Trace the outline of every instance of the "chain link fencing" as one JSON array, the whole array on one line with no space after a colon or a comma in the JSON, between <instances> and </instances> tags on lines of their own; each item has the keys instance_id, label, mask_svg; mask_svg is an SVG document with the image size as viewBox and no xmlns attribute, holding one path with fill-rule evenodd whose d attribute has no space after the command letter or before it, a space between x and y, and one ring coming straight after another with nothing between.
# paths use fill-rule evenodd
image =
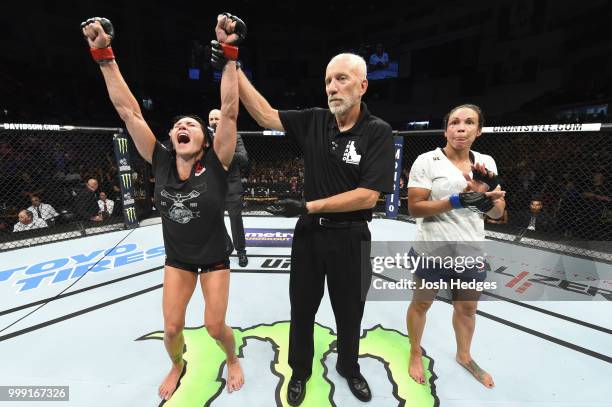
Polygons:
<instances>
[{"instance_id":1,"label":"chain link fencing","mask_svg":"<svg viewBox=\"0 0 612 407\"><path fill-rule=\"evenodd\" d=\"M599 257L612 261L612 191L610 187L612 179L612 139L610 125L588 124L565 125L527 126L504 126L485 128L482 134L472 146L473 150L492 156L496 163L502 187L506 192L506 212L500 220L485 218L487 236L532 245L542 248L591 257ZM412 164L420 154L445 145L445 139L441 130L398 132L404 137L401 200L400 212L408 217L406 181ZM595 252L607 252L603 256Z\"/></svg>"},{"instance_id":2,"label":"chain link fencing","mask_svg":"<svg viewBox=\"0 0 612 407\"><path fill-rule=\"evenodd\" d=\"M607 253L603 258L611 257L612 223L612 166L611 127L605 124L595 128L589 125L551 125L547 126L521 126L486 128L473 146L474 150L491 156L495 159L503 188L506 192L507 212L501 220L486 219L487 234L492 237L593 258L593 251ZM125 228L122 212L124 197L121 192L118 164L113 153L113 135L122 129L80 129L68 131L4 127L0 126L0 250ZM244 192L243 215L268 215L264 208L283 198L302 199L305 176L302 155L296 144L281 133L270 131L241 132L249 157L249 163L241 169ZM413 222L407 208L407 180L411 165L419 154L444 146L445 141L442 130L416 130L395 133L403 138L401 175L399 179L399 219ZM154 184L150 165L140 158L130 140L130 160L134 201L138 220L157 215L152 199ZM88 214L83 212L82 196L89 178L97 179L99 186L93 195L98 202L102 191L113 204L113 210L93 221L103 210L102 206ZM33 218L43 218L45 225L19 226L21 217L30 216L26 211L30 212ZM382 195L375 209L376 216L385 217L385 201Z\"/></svg>"},{"instance_id":3,"label":"chain link fencing","mask_svg":"<svg viewBox=\"0 0 612 407\"><path fill-rule=\"evenodd\" d=\"M121 229L124 227L123 204L117 160L113 151L113 135L122 133L122 129L80 127L53 125L2 123L0 127L0 251ZM136 186L141 185L145 170L141 164L132 175L135 186L136 203L146 203L145 190ZM146 216L147 205L141 204L137 216Z\"/></svg>"},{"instance_id":4,"label":"chain link fencing","mask_svg":"<svg viewBox=\"0 0 612 407\"><path fill-rule=\"evenodd\" d=\"M486 129L473 145L474 150L492 156L496 162L502 186L506 193L507 211L500 220L485 218L488 236L510 241L534 244L538 247L592 257L594 251L612 252L610 241L612 237L612 154L610 126L571 125L503 126ZM265 137L263 132L243 132L242 134L250 159L249 165L241 170L245 189L244 210L245 215L264 215L266 206L284 197L302 198L304 171L301 153L293 142L277 134ZM399 184L399 218L412 222L407 205L407 181L410 168L419 155L445 145L443 130L414 130L394 133L403 137L402 166ZM385 199L382 195L375 209L379 216L385 216ZM603 255L607 259L612 260L612 255Z\"/></svg>"}]
</instances>

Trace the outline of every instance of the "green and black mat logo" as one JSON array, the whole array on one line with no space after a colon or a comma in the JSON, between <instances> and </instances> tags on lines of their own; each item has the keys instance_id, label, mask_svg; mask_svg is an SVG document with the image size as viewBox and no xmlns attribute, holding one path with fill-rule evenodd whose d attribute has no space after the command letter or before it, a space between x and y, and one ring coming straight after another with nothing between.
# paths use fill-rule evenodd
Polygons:
<instances>
[{"instance_id":1,"label":"green and black mat logo","mask_svg":"<svg viewBox=\"0 0 612 407\"><path fill-rule=\"evenodd\" d=\"M400 332L377 325L365 331L360 341L360 357L376 359L384 365L393 388L393 396L398 402L398 406L425 407L434 407L439 405L434 383L436 377L433 371L433 360L426 356L422 357L426 373L426 385L417 384L408 376L408 358L410 346L407 336ZM209 335L204 327L184 329L186 370L174 395L164 406L196 407L209 406L224 391L225 381L222 377L225 354ZM262 324L247 328L233 328L238 352L241 357L245 347L253 340L269 342L276 355L269 365L273 375L279 379L275 388L271 388L277 406L282 407L288 406L286 398L287 387L291 374L291 370L287 362L289 345L289 322L282 321L271 324ZM333 330L317 323L314 328L314 360L322 363L314 363L311 377L307 384L306 398L301 405L305 407L335 407L337 403L333 400L334 383L326 377L327 373L324 361L331 352L335 352L336 336ZM136 340L163 340L163 332L159 331L142 336ZM246 377L247 385L257 379Z\"/></svg>"}]
</instances>

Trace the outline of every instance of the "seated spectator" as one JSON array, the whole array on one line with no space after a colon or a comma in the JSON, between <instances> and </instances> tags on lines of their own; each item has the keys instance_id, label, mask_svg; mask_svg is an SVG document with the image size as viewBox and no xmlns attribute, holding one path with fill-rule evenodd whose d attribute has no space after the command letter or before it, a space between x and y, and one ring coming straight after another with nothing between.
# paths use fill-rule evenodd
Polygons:
<instances>
[{"instance_id":1,"label":"seated spectator","mask_svg":"<svg viewBox=\"0 0 612 407\"><path fill-rule=\"evenodd\" d=\"M42 219L49 224L50 220L52 223L56 217L59 216L58 212L51 205L46 203L42 203L40 196L36 195L31 195L31 206L27 208L34 216L34 219L38 218Z\"/></svg>"},{"instance_id":2,"label":"seated spectator","mask_svg":"<svg viewBox=\"0 0 612 407\"><path fill-rule=\"evenodd\" d=\"M99 195L98 205L99 207L99 215L103 217L102 218L106 219L112 216L115 202L107 198L107 196L105 192L101 191Z\"/></svg>"},{"instance_id":3,"label":"seated spectator","mask_svg":"<svg viewBox=\"0 0 612 407\"><path fill-rule=\"evenodd\" d=\"M554 224L555 226L554 218L549 210L545 210L542 200L539 196L535 196L530 203L530 214L531 214L529 222L526 226L527 230L535 232L550 232L554 230Z\"/></svg>"},{"instance_id":4,"label":"seated spectator","mask_svg":"<svg viewBox=\"0 0 612 407\"><path fill-rule=\"evenodd\" d=\"M376 44L376 51L370 56L369 61L369 68L371 71L380 69L384 69L388 68L389 64L389 57L388 53L384 52L382 44Z\"/></svg>"},{"instance_id":5,"label":"seated spectator","mask_svg":"<svg viewBox=\"0 0 612 407\"><path fill-rule=\"evenodd\" d=\"M43 219L39 218L35 219L33 213L28 210L21 210L18 215L19 222L14 225L13 232L18 232L36 229L41 228L46 228L48 225Z\"/></svg>"},{"instance_id":6,"label":"seated spectator","mask_svg":"<svg viewBox=\"0 0 612 407\"><path fill-rule=\"evenodd\" d=\"M75 200L75 213L80 220L88 220L98 222L103 220L103 217L99 213L99 208L95 192L98 187L98 181L95 179L89 179L85 185L78 191Z\"/></svg>"}]
</instances>

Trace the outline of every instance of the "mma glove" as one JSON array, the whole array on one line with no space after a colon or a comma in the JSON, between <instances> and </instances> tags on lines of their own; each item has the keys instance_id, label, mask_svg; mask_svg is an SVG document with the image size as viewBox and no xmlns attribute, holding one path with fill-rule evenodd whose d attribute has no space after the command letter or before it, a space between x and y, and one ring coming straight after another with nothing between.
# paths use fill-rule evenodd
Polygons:
<instances>
[{"instance_id":1,"label":"mma glove","mask_svg":"<svg viewBox=\"0 0 612 407\"><path fill-rule=\"evenodd\" d=\"M211 40L211 65L217 70L222 71L228 60L236 61L237 67L240 68L240 63L236 60L238 55L238 47L233 46L220 43L215 40Z\"/></svg>"},{"instance_id":2,"label":"mma glove","mask_svg":"<svg viewBox=\"0 0 612 407\"><path fill-rule=\"evenodd\" d=\"M491 210L494 206L493 201L483 193L479 192L466 192L462 193L454 194L448 197L453 209L459 209L466 208L476 213L483 214Z\"/></svg>"},{"instance_id":3,"label":"mma glove","mask_svg":"<svg viewBox=\"0 0 612 407\"><path fill-rule=\"evenodd\" d=\"M221 13L225 16L235 22L234 34L237 34L237 39L232 42L226 43L220 43L215 40L211 41L211 63L214 68L218 70L222 70L228 60L236 61L238 57L239 51L238 45L246 39L247 29L246 24L239 18L229 13Z\"/></svg>"},{"instance_id":4,"label":"mma glove","mask_svg":"<svg viewBox=\"0 0 612 407\"><path fill-rule=\"evenodd\" d=\"M307 214L308 212L305 201L303 200L301 201L293 199L283 199L278 201L273 205L267 207L266 210L270 213L276 216L293 217Z\"/></svg>"},{"instance_id":5,"label":"mma glove","mask_svg":"<svg viewBox=\"0 0 612 407\"><path fill-rule=\"evenodd\" d=\"M100 17L92 17L80 24L81 29L85 28L87 25L95 23L97 21L100 23L104 31L110 38L108 45L104 48L90 48L90 50L92 57L98 64L102 64L111 62L115 60L115 57L112 49L110 43L114 37L114 28L110 20L106 18Z\"/></svg>"},{"instance_id":6,"label":"mma glove","mask_svg":"<svg viewBox=\"0 0 612 407\"><path fill-rule=\"evenodd\" d=\"M482 182L488 185L489 188L488 191L494 191L500 183L499 178L494 172L487 170L487 175L479 171L475 170L474 169L472 179L476 181Z\"/></svg>"}]
</instances>

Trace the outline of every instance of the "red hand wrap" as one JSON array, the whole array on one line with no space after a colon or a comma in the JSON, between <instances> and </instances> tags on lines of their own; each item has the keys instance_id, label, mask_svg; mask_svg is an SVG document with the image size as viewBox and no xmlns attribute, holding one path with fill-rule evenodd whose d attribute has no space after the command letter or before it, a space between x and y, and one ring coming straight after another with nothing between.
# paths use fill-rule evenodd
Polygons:
<instances>
[{"instance_id":1,"label":"red hand wrap","mask_svg":"<svg viewBox=\"0 0 612 407\"><path fill-rule=\"evenodd\" d=\"M90 48L90 51L94 61L99 62L110 61L115 59L115 57L112 49L110 46L106 48Z\"/></svg>"},{"instance_id":2,"label":"red hand wrap","mask_svg":"<svg viewBox=\"0 0 612 407\"><path fill-rule=\"evenodd\" d=\"M224 53L224 56L229 60L233 60L233 61L237 60L239 51L238 47L226 44L221 42L221 46Z\"/></svg>"}]
</instances>

